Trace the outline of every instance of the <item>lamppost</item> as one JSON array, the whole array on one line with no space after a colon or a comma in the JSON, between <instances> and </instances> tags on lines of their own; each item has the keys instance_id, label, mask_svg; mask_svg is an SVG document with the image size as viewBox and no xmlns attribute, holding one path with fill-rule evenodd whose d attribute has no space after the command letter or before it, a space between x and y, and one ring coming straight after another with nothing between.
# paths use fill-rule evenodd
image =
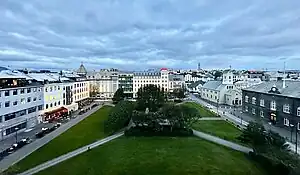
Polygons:
<instances>
[{"instance_id":1,"label":"lamppost","mask_svg":"<svg viewBox=\"0 0 300 175\"><path fill-rule=\"evenodd\" d=\"M293 124L289 124L291 131L291 144L292 142L292 134L294 125Z\"/></svg>"},{"instance_id":2,"label":"lamppost","mask_svg":"<svg viewBox=\"0 0 300 175\"><path fill-rule=\"evenodd\" d=\"M16 140L16 144L17 142L17 132L19 128L17 126L15 129L16 135L15 133Z\"/></svg>"}]
</instances>

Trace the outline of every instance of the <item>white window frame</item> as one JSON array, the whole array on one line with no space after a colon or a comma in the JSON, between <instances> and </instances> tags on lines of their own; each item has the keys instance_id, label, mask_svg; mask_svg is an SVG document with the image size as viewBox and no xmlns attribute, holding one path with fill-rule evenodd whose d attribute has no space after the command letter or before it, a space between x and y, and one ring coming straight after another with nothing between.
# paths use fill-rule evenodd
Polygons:
<instances>
[{"instance_id":1,"label":"white window frame","mask_svg":"<svg viewBox=\"0 0 300 175\"><path fill-rule=\"evenodd\" d=\"M256 98L254 97L252 97L252 104L254 104L255 106L256 102Z\"/></svg>"},{"instance_id":2,"label":"white window frame","mask_svg":"<svg viewBox=\"0 0 300 175\"><path fill-rule=\"evenodd\" d=\"M255 108L252 108L252 111L251 111L254 116L256 113L256 112Z\"/></svg>"},{"instance_id":3,"label":"white window frame","mask_svg":"<svg viewBox=\"0 0 300 175\"><path fill-rule=\"evenodd\" d=\"M260 106L264 107L264 99L260 99Z\"/></svg>"},{"instance_id":4,"label":"white window frame","mask_svg":"<svg viewBox=\"0 0 300 175\"><path fill-rule=\"evenodd\" d=\"M285 126L289 126L289 120L286 118L284 118L284 124Z\"/></svg>"},{"instance_id":5,"label":"white window frame","mask_svg":"<svg viewBox=\"0 0 300 175\"><path fill-rule=\"evenodd\" d=\"M248 112L248 106L245 106L245 111Z\"/></svg>"},{"instance_id":6,"label":"white window frame","mask_svg":"<svg viewBox=\"0 0 300 175\"><path fill-rule=\"evenodd\" d=\"M300 107L298 107L297 110L297 116L300 116Z\"/></svg>"},{"instance_id":7,"label":"white window frame","mask_svg":"<svg viewBox=\"0 0 300 175\"><path fill-rule=\"evenodd\" d=\"M245 102L247 102L248 104L249 98L248 96L247 96L245 96Z\"/></svg>"},{"instance_id":8,"label":"white window frame","mask_svg":"<svg viewBox=\"0 0 300 175\"><path fill-rule=\"evenodd\" d=\"M260 117L264 118L264 111L260 111Z\"/></svg>"},{"instance_id":9,"label":"white window frame","mask_svg":"<svg viewBox=\"0 0 300 175\"><path fill-rule=\"evenodd\" d=\"M290 105L288 104L284 104L283 107L283 112L286 113L290 113Z\"/></svg>"},{"instance_id":10,"label":"white window frame","mask_svg":"<svg viewBox=\"0 0 300 175\"><path fill-rule=\"evenodd\" d=\"M276 101L272 100L270 103L270 109L276 111Z\"/></svg>"}]
</instances>

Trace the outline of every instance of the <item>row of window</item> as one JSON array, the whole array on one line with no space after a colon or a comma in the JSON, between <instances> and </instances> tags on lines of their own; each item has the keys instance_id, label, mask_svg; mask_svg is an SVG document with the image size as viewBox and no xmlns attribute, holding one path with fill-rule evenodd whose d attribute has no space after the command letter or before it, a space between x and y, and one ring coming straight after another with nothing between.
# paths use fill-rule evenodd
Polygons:
<instances>
[{"instance_id":1,"label":"row of window","mask_svg":"<svg viewBox=\"0 0 300 175\"><path fill-rule=\"evenodd\" d=\"M61 88L60 86L53 86L45 88L45 92L50 92L58 90L62 89ZM64 86L63 88L65 88Z\"/></svg>"},{"instance_id":2,"label":"row of window","mask_svg":"<svg viewBox=\"0 0 300 175\"><path fill-rule=\"evenodd\" d=\"M36 110L40 111L43 110L43 105L38 105L40 106L36 106L26 109L22 110L8 114L4 115L4 121L6 121L19 117L23 116L27 114L28 114L38 111ZM2 118L0 115L0 122L2 122Z\"/></svg>"},{"instance_id":3,"label":"row of window","mask_svg":"<svg viewBox=\"0 0 300 175\"><path fill-rule=\"evenodd\" d=\"M290 111L290 105L288 104L284 104L283 107L283 112L286 113L290 113L291 109ZM273 99L270 103L270 109L272 110L276 110L276 103ZM265 103L264 99L260 99L260 105L261 107L265 107ZM256 98L254 97L252 97L252 99L251 103L255 105L256 103ZM300 107L298 107L297 110L297 116L300 116ZM249 101L249 97L247 96L245 96L245 102L248 103Z\"/></svg>"},{"instance_id":4,"label":"row of window","mask_svg":"<svg viewBox=\"0 0 300 175\"><path fill-rule=\"evenodd\" d=\"M209 89L203 89L204 92L208 92L217 94L217 91L207 90Z\"/></svg>"},{"instance_id":5,"label":"row of window","mask_svg":"<svg viewBox=\"0 0 300 175\"><path fill-rule=\"evenodd\" d=\"M48 109L50 106L50 108L58 106L60 106L60 101L52 103L49 104L46 104L45 109Z\"/></svg>"},{"instance_id":6,"label":"row of window","mask_svg":"<svg viewBox=\"0 0 300 175\"><path fill-rule=\"evenodd\" d=\"M87 91L87 88L82 88L84 89L78 89L74 91L74 94L79 93L83 93L81 92Z\"/></svg>"},{"instance_id":7,"label":"row of window","mask_svg":"<svg viewBox=\"0 0 300 175\"><path fill-rule=\"evenodd\" d=\"M16 89L10 90L0 91L0 97L3 96L5 97L13 95L14 96L21 94L29 93L34 92L41 91L41 88L24 88L20 89ZM3 92L5 93L2 93Z\"/></svg>"},{"instance_id":8,"label":"row of window","mask_svg":"<svg viewBox=\"0 0 300 175\"><path fill-rule=\"evenodd\" d=\"M285 118L284 119L284 125L286 126L290 126L290 122L289 119ZM297 127L298 130L300 130L300 123L298 123L296 127Z\"/></svg>"},{"instance_id":9,"label":"row of window","mask_svg":"<svg viewBox=\"0 0 300 175\"><path fill-rule=\"evenodd\" d=\"M78 87L82 87L87 86L87 83L76 83L78 84L74 84L74 88Z\"/></svg>"},{"instance_id":10,"label":"row of window","mask_svg":"<svg viewBox=\"0 0 300 175\"><path fill-rule=\"evenodd\" d=\"M26 122L22 123L18 125L12 127L5 130L6 131L6 135L7 135L11 134L19 130L26 128Z\"/></svg>"},{"instance_id":11,"label":"row of window","mask_svg":"<svg viewBox=\"0 0 300 175\"><path fill-rule=\"evenodd\" d=\"M217 96L210 95L210 99L213 99L213 96L215 100L218 100ZM209 95L210 94L207 94L203 93L204 98L206 96L208 99Z\"/></svg>"},{"instance_id":12,"label":"row of window","mask_svg":"<svg viewBox=\"0 0 300 175\"><path fill-rule=\"evenodd\" d=\"M20 101L16 100L11 102L12 101L7 101L4 103L4 107L8 108L8 107L12 106L16 106L20 104L25 104L26 102L26 98L21 98ZM37 97L33 97L32 99L32 97L28 97L27 99L27 103L33 102L37 101ZM42 100L42 98L43 97L39 96L38 100ZM0 108L1 108L3 107L1 101L0 104Z\"/></svg>"}]
</instances>

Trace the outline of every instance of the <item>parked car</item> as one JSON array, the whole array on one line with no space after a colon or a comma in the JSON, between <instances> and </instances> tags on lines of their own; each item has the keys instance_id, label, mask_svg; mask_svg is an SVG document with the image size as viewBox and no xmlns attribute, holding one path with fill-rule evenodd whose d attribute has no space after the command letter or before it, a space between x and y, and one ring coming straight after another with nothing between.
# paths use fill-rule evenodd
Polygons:
<instances>
[{"instance_id":1,"label":"parked car","mask_svg":"<svg viewBox=\"0 0 300 175\"><path fill-rule=\"evenodd\" d=\"M207 104L206 107L210 109L214 108L209 104Z\"/></svg>"},{"instance_id":2,"label":"parked car","mask_svg":"<svg viewBox=\"0 0 300 175\"><path fill-rule=\"evenodd\" d=\"M61 123L56 123L55 126L57 128L59 128L61 125Z\"/></svg>"}]
</instances>

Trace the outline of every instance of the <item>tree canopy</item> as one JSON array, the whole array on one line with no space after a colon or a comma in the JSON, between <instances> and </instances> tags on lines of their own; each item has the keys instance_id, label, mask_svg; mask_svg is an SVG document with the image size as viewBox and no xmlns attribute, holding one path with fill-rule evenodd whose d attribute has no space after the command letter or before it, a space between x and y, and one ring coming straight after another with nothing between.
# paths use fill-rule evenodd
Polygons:
<instances>
[{"instance_id":1,"label":"tree canopy","mask_svg":"<svg viewBox=\"0 0 300 175\"><path fill-rule=\"evenodd\" d=\"M147 85L139 89L137 93L137 109L142 111L146 111L145 110L147 107L151 113L152 112L158 111L159 108L164 104L166 100L164 91L159 88L155 85L150 85L152 84L148 85Z\"/></svg>"},{"instance_id":2,"label":"tree canopy","mask_svg":"<svg viewBox=\"0 0 300 175\"><path fill-rule=\"evenodd\" d=\"M124 91L122 88L121 88L117 89L117 90L114 95L112 99L114 104L115 104L123 100L124 100L125 96Z\"/></svg>"}]
</instances>

